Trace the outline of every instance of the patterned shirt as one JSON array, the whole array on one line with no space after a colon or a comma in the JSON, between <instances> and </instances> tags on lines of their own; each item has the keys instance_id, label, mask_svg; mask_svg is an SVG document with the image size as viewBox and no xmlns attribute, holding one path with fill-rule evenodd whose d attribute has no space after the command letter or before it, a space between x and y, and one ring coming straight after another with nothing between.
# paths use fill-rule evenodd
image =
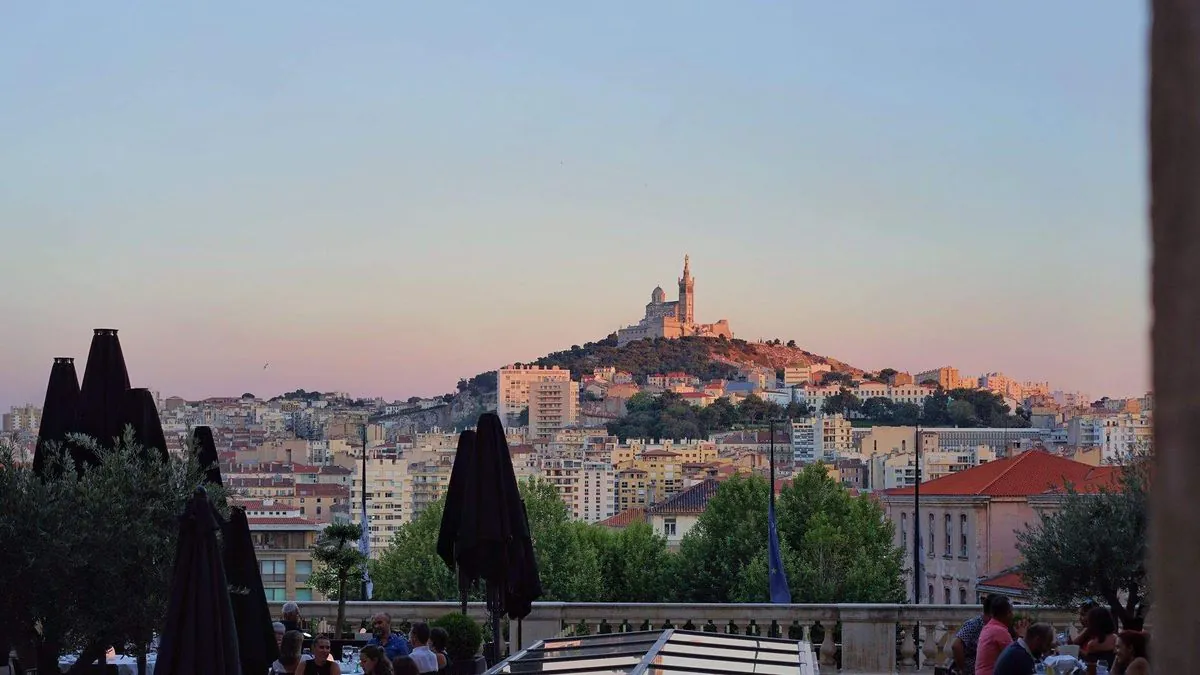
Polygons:
<instances>
[{"instance_id":1,"label":"patterned shirt","mask_svg":"<svg viewBox=\"0 0 1200 675\"><path fill-rule=\"evenodd\" d=\"M964 623L955 636L964 644L964 671L962 675L974 675L978 643L981 632L984 625L984 618L982 615L971 619Z\"/></svg>"}]
</instances>

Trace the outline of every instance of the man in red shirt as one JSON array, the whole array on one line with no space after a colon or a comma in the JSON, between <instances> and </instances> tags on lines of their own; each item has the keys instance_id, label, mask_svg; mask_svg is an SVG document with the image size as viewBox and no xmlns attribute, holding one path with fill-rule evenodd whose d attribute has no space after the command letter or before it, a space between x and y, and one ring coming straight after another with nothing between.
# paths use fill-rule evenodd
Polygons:
<instances>
[{"instance_id":1,"label":"man in red shirt","mask_svg":"<svg viewBox=\"0 0 1200 675\"><path fill-rule=\"evenodd\" d=\"M1024 621L1014 626L1014 614L1011 602L1006 596L994 596L991 604L992 616L981 632L978 644L974 675L993 675L995 664L1002 651L1014 641L1014 635L1023 639L1026 627Z\"/></svg>"}]
</instances>

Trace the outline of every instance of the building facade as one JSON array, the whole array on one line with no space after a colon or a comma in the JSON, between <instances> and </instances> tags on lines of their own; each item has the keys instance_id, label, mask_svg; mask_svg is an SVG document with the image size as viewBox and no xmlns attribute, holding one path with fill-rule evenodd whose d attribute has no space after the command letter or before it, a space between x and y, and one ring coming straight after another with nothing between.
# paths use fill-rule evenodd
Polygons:
<instances>
[{"instance_id":1,"label":"building facade","mask_svg":"<svg viewBox=\"0 0 1200 675\"><path fill-rule=\"evenodd\" d=\"M539 366L511 365L497 370L497 413L505 427L516 426L517 419L523 410L530 408L530 399L531 387L538 383L571 381L570 371L562 369L556 366L547 368Z\"/></svg>"}]
</instances>

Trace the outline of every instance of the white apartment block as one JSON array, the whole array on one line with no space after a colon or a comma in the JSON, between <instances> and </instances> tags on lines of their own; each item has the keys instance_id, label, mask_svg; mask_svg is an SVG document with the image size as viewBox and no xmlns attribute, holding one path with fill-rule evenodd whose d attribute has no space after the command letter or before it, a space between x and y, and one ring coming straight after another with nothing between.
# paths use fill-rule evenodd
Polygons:
<instances>
[{"instance_id":1,"label":"white apartment block","mask_svg":"<svg viewBox=\"0 0 1200 675\"><path fill-rule=\"evenodd\" d=\"M576 424L578 420L578 383L569 379L562 380L537 381L529 385L529 436L534 439L550 439L555 433Z\"/></svg>"},{"instance_id":2,"label":"white apartment block","mask_svg":"<svg viewBox=\"0 0 1200 675\"><path fill-rule=\"evenodd\" d=\"M1102 461L1106 463L1120 463L1132 453L1152 450L1153 432L1151 415L1147 413L1123 413L1102 418L1102 429L1103 435L1101 449Z\"/></svg>"},{"instance_id":3,"label":"white apartment block","mask_svg":"<svg viewBox=\"0 0 1200 675\"><path fill-rule=\"evenodd\" d=\"M910 449L905 452L880 453L870 458L869 490L880 490L904 487L912 487L916 482L916 453ZM995 453L987 446L973 449L964 449L956 451L945 451L923 452L921 456L921 480L925 482L970 469L996 459Z\"/></svg>"},{"instance_id":4,"label":"white apartment block","mask_svg":"<svg viewBox=\"0 0 1200 675\"><path fill-rule=\"evenodd\" d=\"M405 487L410 480L408 469L408 461L396 458L380 459L368 458L366 487L367 513L369 520L369 532L370 554L373 559L378 558L391 541L399 527L412 517L405 499L406 493L411 494L411 487ZM361 458L344 465L352 471L350 487L351 496L350 515L352 522L361 523L363 488Z\"/></svg>"},{"instance_id":5,"label":"white apartment block","mask_svg":"<svg viewBox=\"0 0 1200 675\"><path fill-rule=\"evenodd\" d=\"M821 414L800 420L794 420L791 425L792 444L794 461L799 464L806 464L818 461L832 461L840 455L852 452L853 446L851 422L841 414L827 415Z\"/></svg>"},{"instance_id":6,"label":"white apartment block","mask_svg":"<svg viewBox=\"0 0 1200 675\"><path fill-rule=\"evenodd\" d=\"M567 507L572 519L592 523L612 517L615 513L615 472L611 463L589 461L573 458L548 458L542 462L542 474L544 479L554 484Z\"/></svg>"},{"instance_id":7,"label":"white apartment block","mask_svg":"<svg viewBox=\"0 0 1200 675\"><path fill-rule=\"evenodd\" d=\"M789 366L784 368L784 385L788 387L807 384L814 382L821 377L821 373L833 371L829 364L812 364L810 365L799 365Z\"/></svg>"},{"instance_id":8,"label":"white apartment block","mask_svg":"<svg viewBox=\"0 0 1200 675\"><path fill-rule=\"evenodd\" d=\"M540 382L553 382L570 381L570 371L556 367L547 368L538 366L510 365L497 370L497 413L505 427L514 426L522 410L529 408L531 385Z\"/></svg>"},{"instance_id":9,"label":"white apartment block","mask_svg":"<svg viewBox=\"0 0 1200 675\"><path fill-rule=\"evenodd\" d=\"M2 415L2 430L6 432L35 434L39 431L41 416L41 409L30 404L23 406L15 406L10 408L10 412Z\"/></svg>"}]
</instances>

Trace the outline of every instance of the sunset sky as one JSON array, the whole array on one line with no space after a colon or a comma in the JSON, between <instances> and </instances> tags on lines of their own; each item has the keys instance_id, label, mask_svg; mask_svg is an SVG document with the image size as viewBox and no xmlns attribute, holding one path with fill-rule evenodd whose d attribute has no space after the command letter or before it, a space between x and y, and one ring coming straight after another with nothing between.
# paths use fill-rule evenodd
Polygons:
<instances>
[{"instance_id":1,"label":"sunset sky","mask_svg":"<svg viewBox=\"0 0 1200 675\"><path fill-rule=\"evenodd\" d=\"M1145 3L1046 2L618 2L173 2L5 3L0 15L0 407L41 401L53 356L76 355L81 374L92 327L118 327L134 384L188 397L277 393L299 387L395 397L450 392L458 378L592 340L638 320L655 284L673 297L684 253L691 255L700 321L728 318L737 337L795 339L802 347L864 367L918 370L951 363L970 375L993 370L1099 396L1142 394L1149 383L1144 115Z\"/></svg>"}]
</instances>

